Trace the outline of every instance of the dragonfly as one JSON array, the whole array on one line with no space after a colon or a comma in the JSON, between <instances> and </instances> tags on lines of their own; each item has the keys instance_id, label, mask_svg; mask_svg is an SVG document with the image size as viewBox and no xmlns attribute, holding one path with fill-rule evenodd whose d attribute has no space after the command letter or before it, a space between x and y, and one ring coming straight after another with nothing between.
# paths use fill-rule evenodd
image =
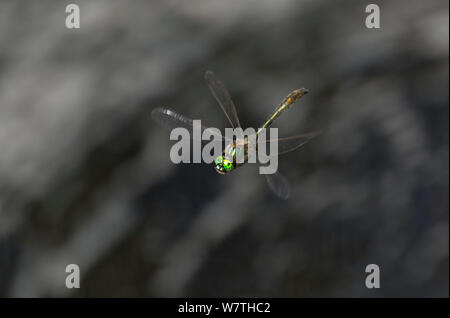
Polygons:
<instances>
[{"instance_id":1,"label":"dragonfly","mask_svg":"<svg viewBox=\"0 0 450 318\"><path fill-rule=\"evenodd\" d=\"M239 138L233 140L216 133L217 132L206 126L202 125L201 129L202 133L206 130L211 134L225 142L225 146L222 154L217 157L214 162L214 167L217 172L222 175L228 174L248 162L248 155L249 143L254 143L254 149L258 150L259 141L258 137L265 128L269 128L280 115L290 108L302 97L308 93L307 88L300 88L293 91L284 98L274 111L256 132L256 136ZM227 118L228 122L233 129L242 128L240 122L235 105L232 100L229 93L224 85L212 71L205 72L205 80L209 89ZM185 116L167 108L159 107L152 111L152 118L162 126L171 130L178 127L185 127L193 137L193 119ZM267 144L276 141L278 145L277 153L269 155L276 155L288 153L299 148L321 133L322 132L318 131L280 138L261 141ZM272 174L265 174L268 186L273 193L278 197L282 199L287 199L290 195L290 185L286 178L277 171ZM244 149L243 160L236 160L237 149Z\"/></svg>"}]
</instances>

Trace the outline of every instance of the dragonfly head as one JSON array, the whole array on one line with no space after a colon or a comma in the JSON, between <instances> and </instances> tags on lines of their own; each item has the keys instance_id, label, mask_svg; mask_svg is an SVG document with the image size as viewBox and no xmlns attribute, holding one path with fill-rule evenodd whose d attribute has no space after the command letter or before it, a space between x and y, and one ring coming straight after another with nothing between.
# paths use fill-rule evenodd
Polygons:
<instances>
[{"instance_id":1,"label":"dragonfly head","mask_svg":"<svg viewBox=\"0 0 450 318\"><path fill-rule=\"evenodd\" d=\"M234 167L232 162L223 156L218 156L215 161L215 169L218 173L223 174L225 174L233 170Z\"/></svg>"}]
</instances>

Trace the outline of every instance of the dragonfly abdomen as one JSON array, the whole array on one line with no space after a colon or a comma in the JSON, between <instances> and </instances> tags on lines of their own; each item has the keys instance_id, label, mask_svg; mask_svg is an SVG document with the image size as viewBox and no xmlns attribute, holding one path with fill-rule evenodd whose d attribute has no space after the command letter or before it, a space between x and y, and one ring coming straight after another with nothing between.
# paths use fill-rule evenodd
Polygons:
<instances>
[{"instance_id":1,"label":"dragonfly abdomen","mask_svg":"<svg viewBox=\"0 0 450 318\"><path fill-rule=\"evenodd\" d=\"M309 92L306 88L302 88L293 91L283 99L283 100L275 110L275 111L269 119L264 123L260 129L259 129L257 134L259 134L262 129L264 128L268 128L273 122L276 119L286 110L290 108L293 104L303 96Z\"/></svg>"}]
</instances>

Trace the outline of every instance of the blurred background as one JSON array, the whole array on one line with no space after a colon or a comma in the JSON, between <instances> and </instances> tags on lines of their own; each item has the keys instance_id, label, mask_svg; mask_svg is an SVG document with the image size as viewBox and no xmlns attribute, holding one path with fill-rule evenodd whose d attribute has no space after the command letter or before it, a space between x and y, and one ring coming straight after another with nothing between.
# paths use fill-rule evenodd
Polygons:
<instances>
[{"instance_id":1,"label":"blurred background","mask_svg":"<svg viewBox=\"0 0 450 318\"><path fill-rule=\"evenodd\" d=\"M4 0L0 2L0 295L4 297L177 297L191 296L316 297L438 297L449 296L449 89L449 1L376 1L381 10L381 29L368 29L365 25L367 1L255 0L134 1L76 0L81 10L81 29L65 28L67 1L26 1ZM272 194L254 164L223 177L209 165L171 163L169 133L151 119L150 112L162 105L215 127L226 128L226 119L205 85L203 77L205 70L214 70L230 91L244 126L255 127L262 123L284 96L297 87L307 87L311 92L274 123L281 137L320 129L325 133L299 150L280 157L279 171L288 177L292 190L291 199L282 202ZM81 289L65 288L66 264L78 263L81 273ZM374 263L381 269L381 289L365 288L365 266Z\"/></svg>"}]
</instances>

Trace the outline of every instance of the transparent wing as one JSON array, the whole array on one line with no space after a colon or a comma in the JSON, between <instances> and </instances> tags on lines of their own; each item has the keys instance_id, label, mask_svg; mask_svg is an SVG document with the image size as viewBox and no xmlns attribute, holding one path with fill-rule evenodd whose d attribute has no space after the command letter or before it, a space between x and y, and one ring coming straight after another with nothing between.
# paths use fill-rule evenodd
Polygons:
<instances>
[{"instance_id":1,"label":"transparent wing","mask_svg":"<svg viewBox=\"0 0 450 318\"><path fill-rule=\"evenodd\" d=\"M275 139L271 139L264 141L257 141L257 145L260 150L260 144L265 143L266 145L266 153L270 153L270 156L284 154L292 151L299 148L308 142L313 138L321 134L321 132L313 132L311 133L301 134L293 136L282 138ZM270 152L270 144L274 142L278 142L278 149L274 152Z\"/></svg>"},{"instance_id":2,"label":"transparent wing","mask_svg":"<svg viewBox=\"0 0 450 318\"><path fill-rule=\"evenodd\" d=\"M235 106L228 92L223 84L216 76L212 71L207 71L205 74L205 80L212 94L215 98L225 114L232 128L236 128L241 127Z\"/></svg>"},{"instance_id":3,"label":"transparent wing","mask_svg":"<svg viewBox=\"0 0 450 318\"><path fill-rule=\"evenodd\" d=\"M183 127L187 129L192 137L194 137L193 130L193 120L176 112L169 109L158 107L152 111L152 118L162 126L170 130L170 131L175 128L179 127ZM224 139L221 133L217 129L211 128L201 125L201 132L207 131L217 138ZM201 141L201 134L200 139Z\"/></svg>"},{"instance_id":4,"label":"transparent wing","mask_svg":"<svg viewBox=\"0 0 450 318\"><path fill-rule=\"evenodd\" d=\"M290 194L290 187L289 183L285 177L277 171L276 173L272 174L265 174L266 180L270 189L275 195L281 199L285 200L289 198Z\"/></svg>"}]
</instances>

